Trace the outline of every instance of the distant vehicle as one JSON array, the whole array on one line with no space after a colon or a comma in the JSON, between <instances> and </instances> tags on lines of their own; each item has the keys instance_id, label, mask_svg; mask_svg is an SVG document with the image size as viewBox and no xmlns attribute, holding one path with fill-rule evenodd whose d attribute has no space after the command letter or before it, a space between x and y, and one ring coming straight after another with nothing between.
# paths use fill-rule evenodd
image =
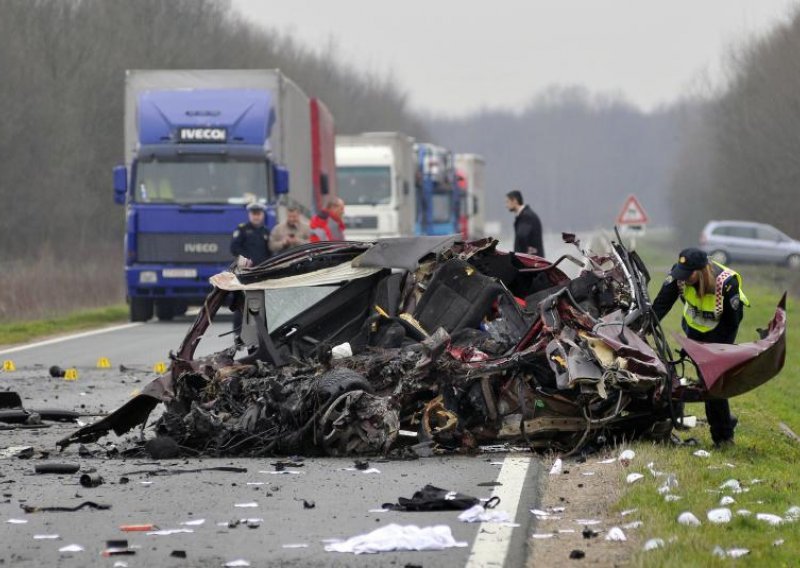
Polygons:
<instances>
[{"instance_id":1,"label":"distant vehicle","mask_svg":"<svg viewBox=\"0 0 800 568\"><path fill-rule=\"evenodd\" d=\"M724 221L709 221L700 235L700 246L714 260L722 264L733 261L742 262L783 264L794 270L800 270L800 242L789 237L777 229L767 224L753 222L728 220Z\"/></svg>"},{"instance_id":2,"label":"distant vehicle","mask_svg":"<svg viewBox=\"0 0 800 568\"><path fill-rule=\"evenodd\" d=\"M399 132L369 132L360 134L336 137L336 165L338 194L346 204L346 235L348 239L369 241L381 238L407 236L413 235L416 215L416 199L413 192L415 175L414 139Z\"/></svg>"},{"instance_id":3,"label":"distant vehicle","mask_svg":"<svg viewBox=\"0 0 800 568\"><path fill-rule=\"evenodd\" d=\"M417 217L415 231L417 235L448 235L461 233L460 219L461 217L460 192L457 186L453 152L446 148L429 143L416 143L415 148L417 157L416 188Z\"/></svg>"},{"instance_id":4,"label":"distant vehicle","mask_svg":"<svg viewBox=\"0 0 800 568\"><path fill-rule=\"evenodd\" d=\"M271 227L277 220L278 204L297 204L308 216L323 206L324 193L336 194L333 116L319 100L310 98L295 84L278 70L146 70L126 72L124 146L126 164L114 168L114 198L117 203L126 205L125 270L131 321L147 321L154 313L164 321L183 313L189 305L201 304L211 288L207 279L229 265L232 259L228 249L232 233L239 223L246 221L245 205L254 200L267 205L267 224Z\"/></svg>"},{"instance_id":5,"label":"distant vehicle","mask_svg":"<svg viewBox=\"0 0 800 568\"><path fill-rule=\"evenodd\" d=\"M485 201L485 161L483 157L477 154L455 154L455 163L457 170L460 174L459 185L463 179L466 191L461 207L462 217L466 217L466 239L477 239L486 236L484 223Z\"/></svg>"}]
</instances>

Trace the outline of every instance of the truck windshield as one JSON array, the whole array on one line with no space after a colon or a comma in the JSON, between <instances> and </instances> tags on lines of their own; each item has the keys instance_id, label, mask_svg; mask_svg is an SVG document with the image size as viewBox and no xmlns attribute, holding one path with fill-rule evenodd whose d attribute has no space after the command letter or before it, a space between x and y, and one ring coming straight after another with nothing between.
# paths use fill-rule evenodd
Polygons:
<instances>
[{"instance_id":1,"label":"truck windshield","mask_svg":"<svg viewBox=\"0 0 800 568\"><path fill-rule=\"evenodd\" d=\"M249 202L254 199L265 200L267 196L267 164L263 161L239 161L204 158L202 159L171 161L155 160L146 162L140 161L137 166L135 196L136 201L142 203L226 203L237 204Z\"/></svg>"},{"instance_id":2,"label":"truck windshield","mask_svg":"<svg viewBox=\"0 0 800 568\"><path fill-rule=\"evenodd\" d=\"M391 200L391 169L386 166L367 166L351 167L337 167L337 188L339 197L348 205L368 205L389 204Z\"/></svg>"}]
</instances>

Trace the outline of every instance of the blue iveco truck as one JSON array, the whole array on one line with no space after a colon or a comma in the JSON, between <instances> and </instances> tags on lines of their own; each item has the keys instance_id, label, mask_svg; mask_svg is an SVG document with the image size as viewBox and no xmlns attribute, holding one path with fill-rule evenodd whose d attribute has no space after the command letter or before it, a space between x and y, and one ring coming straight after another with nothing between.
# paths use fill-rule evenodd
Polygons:
<instances>
[{"instance_id":1,"label":"blue iveco truck","mask_svg":"<svg viewBox=\"0 0 800 568\"><path fill-rule=\"evenodd\" d=\"M417 143L414 147L417 156L416 187L417 206L416 210L417 216L415 229L416 235L448 235L460 233L460 196L456 181L453 155L450 150L430 143Z\"/></svg>"},{"instance_id":2,"label":"blue iveco truck","mask_svg":"<svg viewBox=\"0 0 800 568\"><path fill-rule=\"evenodd\" d=\"M245 206L254 200L267 205L267 224L273 226L284 204L296 203L310 216L322 205L323 194L335 191L334 137L332 117L325 106L316 99L309 99L300 88L277 70L161 70L126 72L125 113L125 164L114 168L114 201L126 206L125 273L131 321L147 321L154 314L163 321L185 312L188 306L200 304L211 288L207 278L227 268L233 259L229 251L231 235L239 223L247 221Z\"/></svg>"}]
</instances>

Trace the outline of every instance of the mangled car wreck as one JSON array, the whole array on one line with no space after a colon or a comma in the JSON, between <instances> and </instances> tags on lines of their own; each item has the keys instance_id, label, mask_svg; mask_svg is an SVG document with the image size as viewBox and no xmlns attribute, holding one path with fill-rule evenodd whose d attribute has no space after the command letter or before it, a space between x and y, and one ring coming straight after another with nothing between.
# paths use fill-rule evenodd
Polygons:
<instances>
[{"instance_id":1,"label":"mangled car wreck","mask_svg":"<svg viewBox=\"0 0 800 568\"><path fill-rule=\"evenodd\" d=\"M146 421L151 411L162 401L167 408L155 424L156 435L173 439L179 446L210 455L361 455L408 451L408 447L440 451L471 451L491 443L573 452L592 442L635 437L668 438L680 415L681 402L740 395L777 375L785 359L785 298L759 341L735 346L700 344L684 339L682 357L674 359L658 322L653 317L647 292L648 273L640 258L617 241L603 254L584 252L572 234L564 237L576 246L576 256L566 255L553 264L539 257L499 252L493 239L465 243L446 237L392 238L375 243L331 242L301 246L251 269L234 269L211 278L215 287L165 373L113 414L70 435L58 444L95 441L112 430L119 435ZM243 312L242 345L197 360L193 356L199 340L233 291ZM558 267L565 261L581 266L580 275L570 278Z\"/></svg>"}]
</instances>

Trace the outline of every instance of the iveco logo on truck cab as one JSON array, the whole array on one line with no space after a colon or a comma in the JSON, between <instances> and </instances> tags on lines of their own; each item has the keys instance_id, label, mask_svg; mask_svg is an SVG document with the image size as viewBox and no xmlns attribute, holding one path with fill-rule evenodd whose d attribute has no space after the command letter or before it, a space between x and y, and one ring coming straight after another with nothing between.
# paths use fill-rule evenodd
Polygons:
<instances>
[{"instance_id":1,"label":"iveco logo on truck cab","mask_svg":"<svg viewBox=\"0 0 800 568\"><path fill-rule=\"evenodd\" d=\"M227 140L227 128L221 128L187 127L182 127L178 129L178 142L185 142L220 143L225 143Z\"/></svg>"},{"instance_id":2,"label":"iveco logo on truck cab","mask_svg":"<svg viewBox=\"0 0 800 568\"><path fill-rule=\"evenodd\" d=\"M203 253L210 254L217 253L219 249L219 245L216 243L184 243L184 253Z\"/></svg>"}]
</instances>

